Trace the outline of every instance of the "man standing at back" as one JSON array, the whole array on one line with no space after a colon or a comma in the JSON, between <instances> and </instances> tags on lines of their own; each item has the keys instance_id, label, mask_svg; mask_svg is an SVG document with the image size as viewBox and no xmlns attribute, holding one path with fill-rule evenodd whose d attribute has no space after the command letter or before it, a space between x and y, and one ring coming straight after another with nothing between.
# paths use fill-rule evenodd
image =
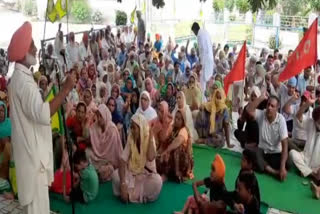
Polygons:
<instances>
[{"instance_id":1,"label":"man standing at back","mask_svg":"<svg viewBox=\"0 0 320 214\"><path fill-rule=\"evenodd\" d=\"M214 62L211 39L209 33L205 30L200 28L199 24L196 22L194 22L191 29L197 37L198 46L199 50L199 56L201 64L203 68L200 78L200 80L202 91L203 96L203 101L206 101L205 98L206 83L210 78L213 74L214 66Z\"/></svg>"},{"instance_id":2,"label":"man standing at back","mask_svg":"<svg viewBox=\"0 0 320 214\"><path fill-rule=\"evenodd\" d=\"M15 163L19 202L23 207L24 213L31 214L50 214L48 188L51 184L53 180L53 154L51 126L50 118L58 109L65 98L75 85L75 77L67 76L64 86L57 96L50 102L43 102L42 98L36 83L33 78L33 74L29 69L37 63L36 57L37 49L32 38L32 27L29 22L25 22L13 35L8 49L8 58L10 62L15 62L15 68L8 87L10 100L10 113L12 124L12 141L13 155Z\"/></svg>"}]
</instances>

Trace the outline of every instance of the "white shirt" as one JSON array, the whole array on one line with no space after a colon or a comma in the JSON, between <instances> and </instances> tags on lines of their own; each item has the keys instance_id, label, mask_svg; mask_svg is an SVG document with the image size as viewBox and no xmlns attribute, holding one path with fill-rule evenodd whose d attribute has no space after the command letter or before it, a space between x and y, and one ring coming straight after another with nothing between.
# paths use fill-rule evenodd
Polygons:
<instances>
[{"instance_id":1,"label":"white shirt","mask_svg":"<svg viewBox=\"0 0 320 214\"><path fill-rule=\"evenodd\" d=\"M208 81L213 74L213 71L215 66L213 56L212 44L211 39L209 34L206 30L202 29L200 29L198 33L197 38L199 48L199 52L201 64L203 67L204 74L202 78L205 82Z\"/></svg>"},{"instance_id":2,"label":"white shirt","mask_svg":"<svg viewBox=\"0 0 320 214\"><path fill-rule=\"evenodd\" d=\"M182 79L183 74L182 73L180 69L176 75L176 73L174 70L172 74L173 82L177 84L178 83L182 83L183 81L183 77Z\"/></svg>"},{"instance_id":3,"label":"white shirt","mask_svg":"<svg viewBox=\"0 0 320 214\"><path fill-rule=\"evenodd\" d=\"M259 148L263 149L265 153L281 153L282 149L281 141L287 138L288 136L287 128L285 119L284 118L281 114L277 113L277 115L274 121L270 124L265 115L266 110L256 110L255 114L256 116L256 120L259 126Z\"/></svg>"},{"instance_id":4,"label":"white shirt","mask_svg":"<svg viewBox=\"0 0 320 214\"><path fill-rule=\"evenodd\" d=\"M66 50L66 57L68 69L71 69L76 62L77 64L80 60L79 49L79 45L77 43L73 43L69 42L67 45Z\"/></svg>"},{"instance_id":5,"label":"white shirt","mask_svg":"<svg viewBox=\"0 0 320 214\"><path fill-rule=\"evenodd\" d=\"M299 122L295 115L296 115L300 107L300 104L296 104L296 105L291 106L291 110L293 118L293 123L292 138L295 139L303 140L307 140L307 134L305 129L306 128L301 125L303 124ZM303 121L304 120L312 118L312 115L313 109L311 106L308 111L309 112L304 113L302 117L303 117Z\"/></svg>"},{"instance_id":6,"label":"white shirt","mask_svg":"<svg viewBox=\"0 0 320 214\"><path fill-rule=\"evenodd\" d=\"M307 118L302 121L301 126L305 128L307 136L307 138L303 153L304 155L304 160L305 162L310 168L315 169L319 169L320 167L320 132L316 130L316 127L314 122L313 119Z\"/></svg>"},{"instance_id":7,"label":"white shirt","mask_svg":"<svg viewBox=\"0 0 320 214\"><path fill-rule=\"evenodd\" d=\"M58 62L61 67L64 63L64 60L61 54L60 53L61 50L65 49L65 47L63 43L62 41L61 43L59 36L59 32L58 32L55 39L54 44L54 48L55 56L58 58Z\"/></svg>"},{"instance_id":8,"label":"white shirt","mask_svg":"<svg viewBox=\"0 0 320 214\"><path fill-rule=\"evenodd\" d=\"M101 45L104 50L105 48L105 51L108 51L109 47L109 45L105 38L103 38L101 42Z\"/></svg>"},{"instance_id":9,"label":"white shirt","mask_svg":"<svg viewBox=\"0 0 320 214\"><path fill-rule=\"evenodd\" d=\"M53 162L52 139L52 135L50 117L50 107L48 102L43 102L40 92L31 72L23 65L16 63L15 65L15 69L8 87L10 100L10 113L12 124L12 137L11 141L13 149L13 155L15 163L18 192L18 197L21 205L24 206L31 203L39 185L37 177L42 175L39 173L46 173L47 177L47 185L51 184L53 180Z\"/></svg>"},{"instance_id":10,"label":"white shirt","mask_svg":"<svg viewBox=\"0 0 320 214\"><path fill-rule=\"evenodd\" d=\"M85 46L83 42L82 41L79 47L79 51L80 59L81 61L85 61L90 55L91 57L91 51L89 47L89 44L87 48Z\"/></svg>"}]
</instances>

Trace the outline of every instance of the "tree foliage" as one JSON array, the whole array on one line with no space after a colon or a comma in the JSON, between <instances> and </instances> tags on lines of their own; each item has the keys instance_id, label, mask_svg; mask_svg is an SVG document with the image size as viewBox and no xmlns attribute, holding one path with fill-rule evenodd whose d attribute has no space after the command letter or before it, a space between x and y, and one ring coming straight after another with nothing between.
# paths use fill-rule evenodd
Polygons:
<instances>
[{"instance_id":1,"label":"tree foliage","mask_svg":"<svg viewBox=\"0 0 320 214\"><path fill-rule=\"evenodd\" d=\"M318 12L320 11L320 0L309 0L311 8L315 11Z\"/></svg>"},{"instance_id":2,"label":"tree foliage","mask_svg":"<svg viewBox=\"0 0 320 214\"><path fill-rule=\"evenodd\" d=\"M229 11L233 11L233 10L235 6L235 0L225 0L225 6Z\"/></svg>"},{"instance_id":3,"label":"tree foliage","mask_svg":"<svg viewBox=\"0 0 320 214\"><path fill-rule=\"evenodd\" d=\"M118 11L120 10L116 11L116 24L117 26L122 25L126 25L127 23L127 14L123 11Z\"/></svg>"},{"instance_id":4,"label":"tree foliage","mask_svg":"<svg viewBox=\"0 0 320 214\"><path fill-rule=\"evenodd\" d=\"M260 9L273 9L277 4L277 0L248 0L249 3L251 7L252 11L252 12L256 12ZM296 0L298 1L300 0Z\"/></svg>"},{"instance_id":5,"label":"tree foliage","mask_svg":"<svg viewBox=\"0 0 320 214\"><path fill-rule=\"evenodd\" d=\"M249 0L236 0L236 6L238 9L240 13L244 13L248 12L251 8L250 9L250 5L248 1Z\"/></svg>"},{"instance_id":6,"label":"tree foliage","mask_svg":"<svg viewBox=\"0 0 320 214\"><path fill-rule=\"evenodd\" d=\"M225 7L225 0L213 0L213 8L215 12L222 12Z\"/></svg>"}]
</instances>

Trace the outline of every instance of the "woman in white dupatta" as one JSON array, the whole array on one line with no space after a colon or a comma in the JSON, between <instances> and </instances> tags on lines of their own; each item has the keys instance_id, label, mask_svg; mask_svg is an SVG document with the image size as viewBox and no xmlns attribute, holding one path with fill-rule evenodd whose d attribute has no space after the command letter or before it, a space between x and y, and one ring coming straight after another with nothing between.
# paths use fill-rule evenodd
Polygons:
<instances>
[{"instance_id":1,"label":"woman in white dupatta","mask_svg":"<svg viewBox=\"0 0 320 214\"><path fill-rule=\"evenodd\" d=\"M193 143L197 140L199 139L198 134L194 127L194 124L191 110L190 109L189 105L187 105L185 96L184 92L180 91L177 94L177 98L176 106L172 113L174 119L177 111L179 110L183 112L185 112L186 118L186 125L189 131L191 136L192 142Z\"/></svg>"},{"instance_id":2,"label":"woman in white dupatta","mask_svg":"<svg viewBox=\"0 0 320 214\"><path fill-rule=\"evenodd\" d=\"M157 113L156 112L151 106L152 102L150 95L147 91L143 91L140 96L139 108L137 109L136 114L140 114L144 116L148 122L149 122L157 117Z\"/></svg>"}]
</instances>

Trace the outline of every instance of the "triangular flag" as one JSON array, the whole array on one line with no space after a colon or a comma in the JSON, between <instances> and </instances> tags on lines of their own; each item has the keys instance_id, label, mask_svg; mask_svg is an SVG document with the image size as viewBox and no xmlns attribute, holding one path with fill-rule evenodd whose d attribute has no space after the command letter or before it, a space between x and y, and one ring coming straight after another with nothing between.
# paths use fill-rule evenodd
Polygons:
<instances>
[{"instance_id":1,"label":"triangular flag","mask_svg":"<svg viewBox=\"0 0 320 214\"><path fill-rule=\"evenodd\" d=\"M231 70L226 76L224 79L224 86L225 94L228 94L229 87L233 82L243 80L245 77L245 70L246 52L246 41L245 41L242 47L237 59L234 64L232 69Z\"/></svg>"},{"instance_id":2,"label":"triangular flag","mask_svg":"<svg viewBox=\"0 0 320 214\"><path fill-rule=\"evenodd\" d=\"M305 34L303 38L295 50L289 58L286 66L282 73L279 76L279 81L284 81L289 79L292 77L297 75L302 72L302 70L306 68L315 64L317 60L317 43L318 21L318 17L313 23Z\"/></svg>"},{"instance_id":3,"label":"triangular flag","mask_svg":"<svg viewBox=\"0 0 320 214\"><path fill-rule=\"evenodd\" d=\"M62 115L60 108L51 118L51 125L52 131L58 133L62 135L64 134L64 130L63 126ZM47 102L51 102L49 101L53 100L56 95L56 89L53 85L50 91L45 100Z\"/></svg>"},{"instance_id":4,"label":"triangular flag","mask_svg":"<svg viewBox=\"0 0 320 214\"><path fill-rule=\"evenodd\" d=\"M48 0L47 4L47 8L46 15L47 17L52 23L56 21L57 17L58 14L53 0Z\"/></svg>"},{"instance_id":5,"label":"triangular flag","mask_svg":"<svg viewBox=\"0 0 320 214\"><path fill-rule=\"evenodd\" d=\"M67 13L68 1L68 0L57 0L55 7L58 15L61 20Z\"/></svg>"},{"instance_id":6,"label":"triangular flag","mask_svg":"<svg viewBox=\"0 0 320 214\"><path fill-rule=\"evenodd\" d=\"M131 24L134 24L135 20L135 18L137 6L136 6L132 12L131 11L131 16L130 20Z\"/></svg>"}]
</instances>

